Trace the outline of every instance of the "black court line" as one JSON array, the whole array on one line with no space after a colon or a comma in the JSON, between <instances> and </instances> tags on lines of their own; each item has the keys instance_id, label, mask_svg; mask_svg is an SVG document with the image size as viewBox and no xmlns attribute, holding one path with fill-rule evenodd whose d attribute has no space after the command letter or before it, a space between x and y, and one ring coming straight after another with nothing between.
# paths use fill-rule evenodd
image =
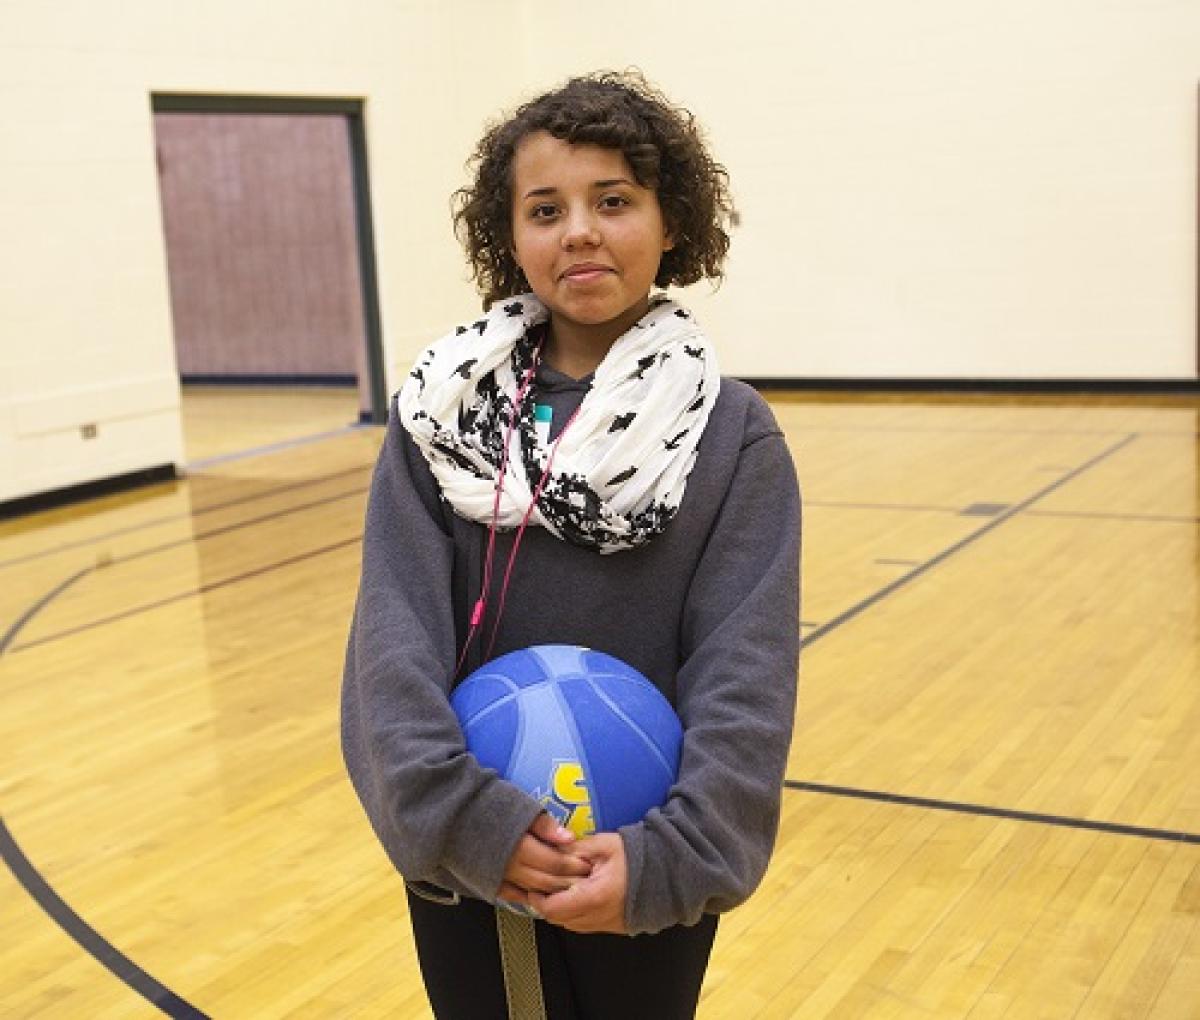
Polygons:
<instances>
[{"instance_id":1,"label":"black court line","mask_svg":"<svg viewBox=\"0 0 1200 1020\"><path fill-rule=\"evenodd\" d=\"M1154 522L1192 524L1200 524L1200 516L1143 514L1108 512L1032 510L1028 516L1079 518L1142 522Z\"/></svg>"},{"instance_id":2,"label":"black court line","mask_svg":"<svg viewBox=\"0 0 1200 1020\"><path fill-rule=\"evenodd\" d=\"M1100 511L1066 510L1029 510L1028 516L1063 517L1191 524L1200 523L1200 515L1143 514ZM959 507L944 505L882 503L810 499L805 499L805 507L922 512L942 512L959 515L971 516L970 507ZM902 563L915 561L895 561L877 560L876 562L891 562ZM1055 471L1072 470L1065 468L1056 468ZM974 504L979 507L992 504Z\"/></svg>"},{"instance_id":3,"label":"black court line","mask_svg":"<svg viewBox=\"0 0 1200 1020\"><path fill-rule=\"evenodd\" d=\"M846 501L811 499L805 498L804 503L805 507L817 507L850 509L931 512L942 512L952 514L962 514L963 506L883 503Z\"/></svg>"},{"instance_id":4,"label":"black court line","mask_svg":"<svg viewBox=\"0 0 1200 1020\"><path fill-rule=\"evenodd\" d=\"M215 455L189 462L185 466L186 473L200 472L229 463L285 451L343 436L361 428L368 427L356 422L335 429L305 435L257 446Z\"/></svg>"},{"instance_id":5,"label":"black court line","mask_svg":"<svg viewBox=\"0 0 1200 1020\"><path fill-rule=\"evenodd\" d=\"M360 532L353 537L262 566L253 570L147 603L14 646L12 652L17 653L134 616L177 602L211 592L330 552L361 543L362 537Z\"/></svg>"},{"instance_id":6,"label":"black court line","mask_svg":"<svg viewBox=\"0 0 1200 1020\"><path fill-rule=\"evenodd\" d=\"M6 652L20 631L29 621L47 605L83 577L95 570L95 566L89 566L78 571L64 580L40 599L27 608L7 630L0 639L0 656Z\"/></svg>"},{"instance_id":7,"label":"black court line","mask_svg":"<svg viewBox=\"0 0 1200 1020\"><path fill-rule=\"evenodd\" d=\"M296 489L319 484L359 472L372 470L374 464L366 464L264 490L224 502L193 509L187 512L163 516L106 532L7 560L0 560L0 568L16 565L72 549L79 548L112 538L180 520L191 518L266 498Z\"/></svg>"},{"instance_id":8,"label":"black court line","mask_svg":"<svg viewBox=\"0 0 1200 1020\"><path fill-rule=\"evenodd\" d=\"M358 488L306 503L292 505L284 509L241 521L182 539L147 548L110 560L103 565L107 568L143 558L186 545L189 545L300 512L369 492L367 487Z\"/></svg>"},{"instance_id":9,"label":"black court line","mask_svg":"<svg viewBox=\"0 0 1200 1020\"><path fill-rule=\"evenodd\" d=\"M27 858L0 817L0 853L17 880L35 901L59 926L70 937L111 973L167 1015L178 1020L210 1020L207 1015L164 986L117 949L77 914L48 883Z\"/></svg>"},{"instance_id":10,"label":"black court line","mask_svg":"<svg viewBox=\"0 0 1200 1020\"><path fill-rule=\"evenodd\" d=\"M1102 821L930 798L792 780L784 780L785 788L818 794L857 799L928 809L1092 831L1112 835L1128 836L1200 846L1200 834Z\"/></svg>"},{"instance_id":11,"label":"black court line","mask_svg":"<svg viewBox=\"0 0 1200 1020\"><path fill-rule=\"evenodd\" d=\"M879 433L890 434L979 435L1062 436L1112 437L1126 434L1126 430L1118 428L1084 429L1050 429L1028 428L1023 429L995 427L967 428L951 428L928 426L881 425L873 426L838 426L815 423L807 423L801 426L804 433L824 433L875 434ZM1159 431L1147 430L1142 434L1191 436L1189 431Z\"/></svg>"},{"instance_id":12,"label":"black court line","mask_svg":"<svg viewBox=\"0 0 1200 1020\"><path fill-rule=\"evenodd\" d=\"M211 1020L205 1014L168 989L131 961L83 920L58 894L37 870L15 841L4 820L0 816L0 854L18 882L51 919L71 938L95 959L126 984L168 1015L179 1020ZM87 567L71 575L26 609L0 640L0 656L7 651L18 634L38 613L80 579L93 571L95 567Z\"/></svg>"},{"instance_id":13,"label":"black court line","mask_svg":"<svg viewBox=\"0 0 1200 1020\"><path fill-rule=\"evenodd\" d=\"M1138 433L1128 433L1121 441L1107 448L1021 502L1013 505L978 529L849 608L801 640L805 649L822 637L858 616L894 592L906 586L950 557L978 540L1067 483L1127 446L1138 438Z\"/></svg>"}]
</instances>

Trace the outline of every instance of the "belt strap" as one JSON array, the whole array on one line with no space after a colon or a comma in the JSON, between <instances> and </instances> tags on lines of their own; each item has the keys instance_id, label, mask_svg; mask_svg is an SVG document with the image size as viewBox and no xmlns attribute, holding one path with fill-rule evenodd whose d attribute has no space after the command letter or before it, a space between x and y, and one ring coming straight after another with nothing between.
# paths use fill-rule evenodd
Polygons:
<instances>
[{"instance_id":1,"label":"belt strap","mask_svg":"<svg viewBox=\"0 0 1200 1020\"><path fill-rule=\"evenodd\" d=\"M535 924L532 918L498 907L496 911L501 960L510 1020L546 1020L536 943Z\"/></svg>"}]
</instances>

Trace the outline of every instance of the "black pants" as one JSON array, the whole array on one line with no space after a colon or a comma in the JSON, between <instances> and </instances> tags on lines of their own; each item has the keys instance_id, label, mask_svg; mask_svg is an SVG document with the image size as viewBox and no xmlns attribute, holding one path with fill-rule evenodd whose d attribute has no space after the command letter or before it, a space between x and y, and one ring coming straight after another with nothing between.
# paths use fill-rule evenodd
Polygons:
<instances>
[{"instance_id":1,"label":"black pants","mask_svg":"<svg viewBox=\"0 0 1200 1020\"><path fill-rule=\"evenodd\" d=\"M579 935L540 921L536 922L537 946L548 1020L688 1020L694 1016L717 925L716 916L707 915L694 927L674 927L657 934L631 937L601 934ZM507 1013L494 906L466 898L456 906L442 906L408 892L411 918L424 982L437 1020L504 1020Z\"/></svg>"}]
</instances>

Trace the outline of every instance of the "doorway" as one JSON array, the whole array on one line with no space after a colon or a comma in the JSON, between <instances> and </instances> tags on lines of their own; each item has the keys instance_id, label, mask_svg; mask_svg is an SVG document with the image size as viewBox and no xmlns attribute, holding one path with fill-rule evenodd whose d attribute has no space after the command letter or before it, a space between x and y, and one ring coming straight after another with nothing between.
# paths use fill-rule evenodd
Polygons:
<instances>
[{"instance_id":1,"label":"doorway","mask_svg":"<svg viewBox=\"0 0 1200 1020\"><path fill-rule=\"evenodd\" d=\"M186 384L341 388L350 400L348 415L360 422L384 422L386 401L361 101L351 100L300 100L251 97L156 96L151 97L176 350L181 380Z\"/></svg>"}]
</instances>

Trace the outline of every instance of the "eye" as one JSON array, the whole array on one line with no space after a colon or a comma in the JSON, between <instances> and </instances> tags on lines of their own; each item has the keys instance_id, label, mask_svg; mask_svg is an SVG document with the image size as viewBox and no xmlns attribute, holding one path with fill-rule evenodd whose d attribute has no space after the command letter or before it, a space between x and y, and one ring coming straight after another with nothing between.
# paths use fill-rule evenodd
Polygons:
<instances>
[{"instance_id":1,"label":"eye","mask_svg":"<svg viewBox=\"0 0 1200 1020\"><path fill-rule=\"evenodd\" d=\"M622 208L630 204L629 200L625 197L619 194L604 195L599 204L602 209L610 210Z\"/></svg>"},{"instance_id":2,"label":"eye","mask_svg":"<svg viewBox=\"0 0 1200 1020\"><path fill-rule=\"evenodd\" d=\"M532 207L529 211L530 218L536 220L544 220L553 218L557 213L557 207L550 203L541 203Z\"/></svg>"}]
</instances>

